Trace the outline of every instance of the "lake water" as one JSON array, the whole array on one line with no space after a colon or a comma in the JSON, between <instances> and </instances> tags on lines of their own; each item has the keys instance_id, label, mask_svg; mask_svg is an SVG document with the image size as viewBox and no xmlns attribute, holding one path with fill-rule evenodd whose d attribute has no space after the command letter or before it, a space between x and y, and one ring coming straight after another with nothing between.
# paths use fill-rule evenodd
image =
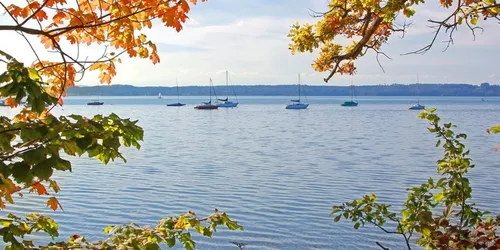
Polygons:
<instances>
[{"instance_id":1,"label":"lake water","mask_svg":"<svg viewBox=\"0 0 500 250\"><path fill-rule=\"evenodd\" d=\"M401 241L370 226L354 230L351 223L344 221L335 224L329 214L333 205L359 198L364 194L376 193L380 200L395 205L395 212L406 197L405 188L417 185L436 173L436 160L441 157L442 150L434 147L436 140L427 130L426 122L417 118L418 111L407 110L410 97L358 97L360 106L353 108L339 106L348 97L309 97L310 107L306 110L284 110L285 105L291 97L239 97L240 107L207 111L193 109L193 105L206 100L206 97L181 97L188 105L180 108L166 107L166 103L176 101L176 97L165 97L161 100L151 97L100 97L106 104L102 106L85 106L90 97L68 97L64 109L54 110L58 115L76 113L89 116L98 113L107 114L114 112L121 116L139 120L145 131L145 138L140 151L129 149L122 150L129 163L116 162L103 166L95 159L73 158L73 173L56 173L56 179L63 190L58 197L65 210L54 212L45 207L46 198L28 197L18 200L18 206L10 206L0 214L42 212L54 218L60 225L61 236L65 239L72 234L86 235L91 241L103 238L102 228L112 224L123 224L133 221L143 225L154 225L160 218L193 210L200 216L210 214L214 208L224 211L245 227L244 231L219 230L212 239L196 238L199 249L239 249L230 242L235 241L247 244L246 249L379 249L374 242L379 241L394 249L402 249ZM487 134L485 129L500 122L500 98L487 98L483 103L480 97L457 98L451 97L421 97L420 102L428 107L436 107L443 120L458 124L457 132L467 132L469 137L465 142L471 149L471 155L477 167L470 172L474 200L480 208L500 213L499 152L492 151L500 142L500 136ZM5 108L0 111L4 115L11 115L12 111Z\"/></svg>"}]
</instances>

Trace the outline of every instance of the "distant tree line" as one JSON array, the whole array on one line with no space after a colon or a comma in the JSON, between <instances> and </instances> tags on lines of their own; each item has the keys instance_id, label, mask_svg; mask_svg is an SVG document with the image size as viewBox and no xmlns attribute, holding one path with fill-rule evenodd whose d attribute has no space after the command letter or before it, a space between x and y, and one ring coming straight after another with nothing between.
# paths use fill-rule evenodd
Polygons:
<instances>
[{"instance_id":1,"label":"distant tree line","mask_svg":"<svg viewBox=\"0 0 500 250\"><path fill-rule=\"evenodd\" d=\"M355 94L358 96L414 96L418 93L422 96L500 96L500 85L491 85L488 83L482 83L481 85L461 84L412 84L408 85L400 84L355 86ZM98 87L97 86L87 87L76 87L68 89L68 95L73 96L89 96L93 95L114 96L154 96L160 93L165 96L173 96L177 95L177 91L175 87L139 87L128 85L106 85ZM233 95L233 90L239 96L292 96L297 95L297 85L239 85L230 87L229 96ZM350 95L350 86L334 86L306 85L301 88L302 92L310 96L343 96ZM184 87L179 87L179 93L183 96L203 96L208 95L209 91L208 86L188 86ZM215 86L215 93L220 96L225 96L227 92L225 86Z\"/></svg>"}]
</instances>

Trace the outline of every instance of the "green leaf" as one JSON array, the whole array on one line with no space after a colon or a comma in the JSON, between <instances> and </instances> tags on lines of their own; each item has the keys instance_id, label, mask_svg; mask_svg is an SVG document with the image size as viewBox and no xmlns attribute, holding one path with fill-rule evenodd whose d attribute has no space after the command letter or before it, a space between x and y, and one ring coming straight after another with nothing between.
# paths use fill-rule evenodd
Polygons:
<instances>
[{"instance_id":1,"label":"green leaf","mask_svg":"<svg viewBox=\"0 0 500 250\"><path fill-rule=\"evenodd\" d=\"M54 168L58 170L65 171L70 170L71 172L71 162L68 161L58 157L55 159L57 159L56 166ZM55 157L54 155L53 157Z\"/></svg>"},{"instance_id":2,"label":"green leaf","mask_svg":"<svg viewBox=\"0 0 500 250\"><path fill-rule=\"evenodd\" d=\"M23 127L21 130L20 136L23 141L25 142L29 142L40 138L41 136L36 129L31 128L27 127Z\"/></svg>"},{"instance_id":3,"label":"green leaf","mask_svg":"<svg viewBox=\"0 0 500 250\"><path fill-rule=\"evenodd\" d=\"M341 216L342 215L339 215L334 218L334 222L338 222L340 220Z\"/></svg>"},{"instance_id":4,"label":"green leaf","mask_svg":"<svg viewBox=\"0 0 500 250\"><path fill-rule=\"evenodd\" d=\"M17 183L30 183L33 178L33 177L30 173L30 166L24 162L17 162L13 164L12 170L12 174Z\"/></svg>"},{"instance_id":5,"label":"green leaf","mask_svg":"<svg viewBox=\"0 0 500 250\"><path fill-rule=\"evenodd\" d=\"M361 223L357 222L354 224L354 229L358 230L357 229L359 228L360 224Z\"/></svg>"},{"instance_id":6,"label":"green leaf","mask_svg":"<svg viewBox=\"0 0 500 250\"><path fill-rule=\"evenodd\" d=\"M50 165L46 164L38 164L34 166L33 165L32 171L33 175L40 178L44 180L49 180L53 173L53 170Z\"/></svg>"},{"instance_id":7,"label":"green leaf","mask_svg":"<svg viewBox=\"0 0 500 250\"><path fill-rule=\"evenodd\" d=\"M176 242L175 237L172 236L172 237L165 238L165 242L166 242L169 248L170 248L174 247Z\"/></svg>"},{"instance_id":8,"label":"green leaf","mask_svg":"<svg viewBox=\"0 0 500 250\"><path fill-rule=\"evenodd\" d=\"M62 145L64 150L66 154L74 156L78 147L76 143L77 142L71 141L63 141Z\"/></svg>"},{"instance_id":9,"label":"green leaf","mask_svg":"<svg viewBox=\"0 0 500 250\"><path fill-rule=\"evenodd\" d=\"M21 156L26 162L27 163L31 165L34 164L36 164L46 159L47 155L47 149L44 147L40 147L38 148L37 148L24 152Z\"/></svg>"}]
</instances>

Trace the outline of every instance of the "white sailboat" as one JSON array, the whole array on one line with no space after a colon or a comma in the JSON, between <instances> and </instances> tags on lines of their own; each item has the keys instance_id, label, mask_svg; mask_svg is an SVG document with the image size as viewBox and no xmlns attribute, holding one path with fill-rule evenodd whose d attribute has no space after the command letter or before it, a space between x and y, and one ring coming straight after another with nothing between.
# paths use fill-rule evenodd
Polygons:
<instances>
[{"instance_id":1,"label":"white sailboat","mask_svg":"<svg viewBox=\"0 0 500 250\"><path fill-rule=\"evenodd\" d=\"M228 95L229 96L228 76L228 71L226 71L226 98L224 99L217 99L223 103L218 103L218 106L221 107L237 107L238 103L239 102L235 102L229 101ZM236 95L234 92L235 97L236 97ZM233 93L234 91L234 89L233 88Z\"/></svg>"},{"instance_id":2,"label":"white sailboat","mask_svg":"<svg viewBox=\"0 0 500 250\"><path fill-rule=\"evenodd\" d=\"M424 110L425 108L425 106L420 104L419 101L419 92L420 94L419 87L419 78L417 74L417 84L416 82L417 90L417 102L409 107L408 109L411 110Z\"/></svg>"},{"instance_id":3,"label":"white sailboat","mask_svg":"<svg viewBox=\"0 0 500 250\"><path fill-rule=\"evenodd\" d=\"M161 92L160 92L157 98L159 99L163 99L162 98Z\"/></svg>"},{"instance_id":4,"label":"white sailboat","mask_svg":"<svg viewBox=\"0 0 500 250\"><path fill-rule=\"evenodd\" d=\"M301 103L301 99L300 101L301 95L301 89L300 85L301 81L300 78L300 74L298 74L298 92L299 98L295 100L291 100L292 103L287 105L286 108L287 109L308 109L306 108L310 105L307 103Z\"/></svg>"}]
</instances>

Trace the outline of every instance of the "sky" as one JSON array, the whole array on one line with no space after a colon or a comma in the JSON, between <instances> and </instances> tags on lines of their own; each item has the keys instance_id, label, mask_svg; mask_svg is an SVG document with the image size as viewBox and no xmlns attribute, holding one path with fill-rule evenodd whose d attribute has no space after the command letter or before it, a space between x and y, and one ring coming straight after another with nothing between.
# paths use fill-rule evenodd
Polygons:
<instances>
[{"instance_id":1,"label":"sky","mask_svg":"<svg viewBox=\"0 0 500 250\"><path fill-rule=\"evenodd\" d=\"M313 71L311 65L317 53L291 55L288 46L291 40L287 36L291 25L297 21L313 23L317 21L311 15L311 10L324 11L329 1L323 0L209 0L193 7L190 13L190 19L181 32L158 25L146 31L147 36L157 44L161 62L154 66L149 60L131 59L124 59L122 64L117 65L117 75L111 84L129 84L137 86L174 86L177 78L180 86L197 85L208 85L211 77L216 85L225 84L225 70L229 72L232 85L270 85L293 84L297 82L297 74L301 74L302 83L312 85L348 85L352 82L357 85L391 84L395 83L408 84L417 82L417 74L420 83L461 83L478 84L485 82L496 84L500 83L500 65L498 60L500 53L500 35L498 23L478 21L484 28L484 32L477 34L475 41L468 28L462 27L455 33L455 44L443 53L445 36L441 36L433 48L424 55L400 55L421 48L428 44L432 38L433 30L426 26L428 18L437 18L445 16L450 11L438 6L436 1L427 1L427 5L417 6L412 26L403 40L395 36L381 49L393 59L380 58L385 73L379 68L374 54L369 54L357 61L357 74L353 76L345 76L335 75L328 84L321 80L329 73ZM0 49L29 64L34 58L23 38L14 33L4 32L0 35ZM98 81L97 74L91 73L86 75L79 84L84 85L96 85ZM103 52L101 47L81 48L80 54L87 54L92 57ZM0 19L0 24L11 24L8 16L2 15ZM54 53L44 51L43 56L53 57ZM36 49L45 50L38 44Z\"/></svg>"}]
</instances>

